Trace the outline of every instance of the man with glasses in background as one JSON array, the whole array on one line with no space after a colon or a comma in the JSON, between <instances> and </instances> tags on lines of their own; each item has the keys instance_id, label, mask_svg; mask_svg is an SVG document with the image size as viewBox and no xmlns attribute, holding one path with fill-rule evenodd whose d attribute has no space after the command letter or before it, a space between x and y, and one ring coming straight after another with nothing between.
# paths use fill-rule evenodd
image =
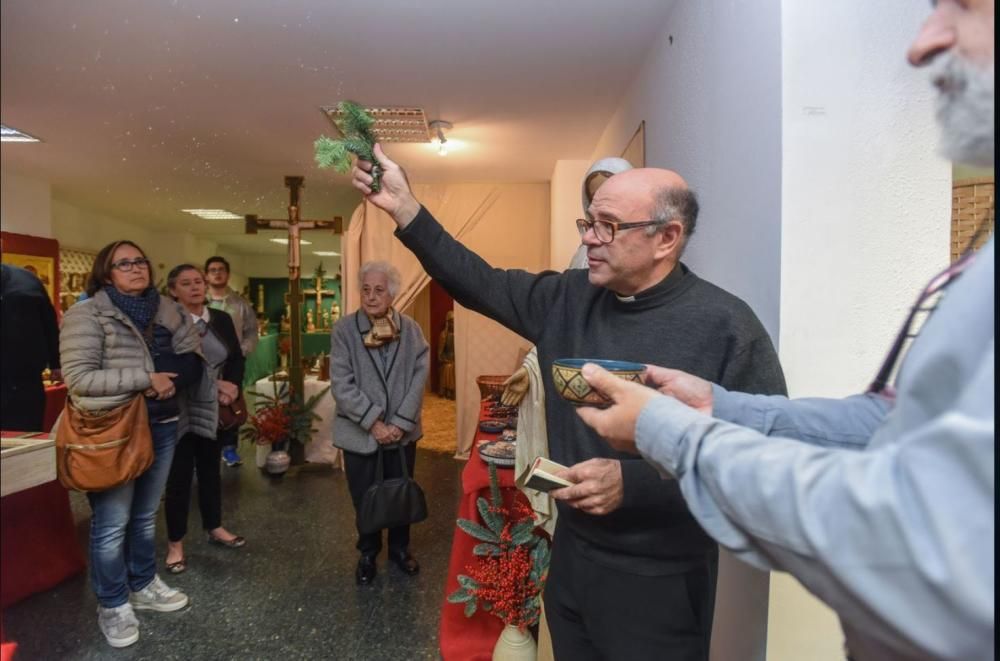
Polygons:
<instances>
[{"instance_id":1,"label":"man with glasses in background","mask_svg":"<svg viewBox=\"0 0 1000 661\"><path fill-rule=\"evenodd\" d=\"M398 225L397 236L418 258L429 275L443 285L457 302L495 320L535 344L544 380L550 457L570 469L564 476L576 485L574 493L559 496L550 570L544 600L555 656L560 659L707 659L714 603L717 547L688 512L675 480L663 480L653 467L635 457L612 450L573 413L573 407L559 396L550 377L552 360L564 357L590 357L676 365L701 376L763 394L785 393L784 378L770 338L750 308L738 298L699 278L678 260L695 228L698 211L697 198L678 174L663 169L634 169L611 176L596 192L586 218L576 221L587 252L588 269L531 274L524 271L495 269L452 238L413 197L402 169L374 147L383 171L381 191L371 193L370 163L359 161L352 182L373 204L389 213Z\"/></svg>"},{"instance_id":2,"label":"man with glasses in background","mask_svg":"<svg viewBox=\"0 0 1000 661\"><path fill-rule=\"evenodd\" d=\"M232 316L244 357L250 354L255 348L258 342L258 326L255 312L251 304L237 292L228 286L230 274L229 262L221 256L211 256L205 263L205 278L208 285L206 306L224 311ZM227 466L232 467L239 466L242 461L236 450L238 429L219 431L219 440L222 444L222 457Z\"/></svg>"},{"instance_id":3,"label":"man with glasses in background","mask_svg":"<svg viewBox=\"0 0 1000 661\"><path fill-rule=\"evenodd\" d=\"M691 510L709 533L745 561L760 568L787 571L840 615L851 659L994 659L995 405L994 240L974 254L976 236L960 259L935 276L919 296L867 393L843 399L789 399L743 394L680 371L650 367L646 381L661 391L625 383L594 366L585 367L584 377L616 403L605 411L581 410L579 415L621 451L640 452L654 467L677 478ZM945 155L955 161L983 167L994 166L994 4L992 0L939 0L908 53L912 66L930 65ZM894 387L892 382L904 345L912 340ZM915 315L929 313L917 335L913 333Z\"/></svg>"}]
</instances>

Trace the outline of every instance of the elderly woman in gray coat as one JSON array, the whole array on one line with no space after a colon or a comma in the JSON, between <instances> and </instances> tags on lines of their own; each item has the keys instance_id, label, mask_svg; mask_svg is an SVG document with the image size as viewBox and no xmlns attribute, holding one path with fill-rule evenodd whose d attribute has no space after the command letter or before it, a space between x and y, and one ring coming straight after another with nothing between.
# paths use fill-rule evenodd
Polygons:
<instances>
[{"instance_id":1,"label":"elderly woman in gray coat","mask_svg":"<svg viewBox=\"0 0 1000 661\"><path fill-rule=\"evenodd\" d=\"M168 612L187 606L187 595L166 585L156 574L155 545L155 520L183 418L182 401L177 392L198 383L202 372L198 335L190 317L178 303L159 294L153 284L152 267L144 252L132 241L117 241L103 248L96 257L87 285L88 299L71 307L64 316L60 337L61 362L71 401L79 408L90 411L110 410L144 394L150 425L155 459L149 469L137 478L110 490L87 493L92 510L90 533L90 575L98 603L98 625L111 647L125 647L138 641L140 629L132 609Z\"/></svg>"},{"instance_id":2,"label":"elderly woman in gray coat","mask_svg":"<svg viewBox=\"0 0 1000 661\"><path fill-rule=\"evenodd\" d=\"M415 444L422 436L420 419L423 394L429 368L428 345L417 323L393 309L392 305L401 284L398 269L385 262L366 262L360 271L362 309L343 318L332 328L331 353L331 391L338 407L333 432L335 445L344 450L345 469L352 500L357 511L365 492L375 480L378 447L403 452L411 477L415 466ZM409 550L410 526L401 526L388 531L389 558L405 573L412 576L419 572L419 564ZM375 559L383 546L380 532L359 535L357 545L361 555L355 575L359 585L371 584L376 574ZM385 478L401 475L401 463L390 453L384 460Z\"/></svg>"}]
</instances>

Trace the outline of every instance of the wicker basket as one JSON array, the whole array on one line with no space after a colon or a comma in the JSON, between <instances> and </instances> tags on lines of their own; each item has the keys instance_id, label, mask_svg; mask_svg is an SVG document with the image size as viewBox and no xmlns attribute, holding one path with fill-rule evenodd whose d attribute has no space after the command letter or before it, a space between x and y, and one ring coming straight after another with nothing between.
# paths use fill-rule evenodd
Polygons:
<instances>
[{"instance_id":1,"label":"wicker basket","mask_svg":"<svg viewBox=\"0 0 1000 661\"><path fill-rule=\"evenodd\" d=\"M480 391L481 399L499 399L504 389L503 384L511 375L481 375L475 379Z\"/></svg>"}]
</instances>

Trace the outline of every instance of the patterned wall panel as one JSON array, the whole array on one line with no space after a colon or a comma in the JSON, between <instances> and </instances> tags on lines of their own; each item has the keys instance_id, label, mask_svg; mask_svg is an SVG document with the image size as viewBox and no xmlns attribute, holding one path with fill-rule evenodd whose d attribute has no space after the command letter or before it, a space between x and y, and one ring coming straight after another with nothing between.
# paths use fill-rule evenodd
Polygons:
<instances>
[{"instance_id":1,"label":"patterned wall panel","mask_svg":"<svg viewBox=\"0 0 1000 661\"><path fill-rule=\"evenodd\" d=\"M86 279L92 269L96 254L90 252L60 248L59 252L60 266L60 308L64 311L76 301L85 288Z\"/></svg>"}]
</instances>

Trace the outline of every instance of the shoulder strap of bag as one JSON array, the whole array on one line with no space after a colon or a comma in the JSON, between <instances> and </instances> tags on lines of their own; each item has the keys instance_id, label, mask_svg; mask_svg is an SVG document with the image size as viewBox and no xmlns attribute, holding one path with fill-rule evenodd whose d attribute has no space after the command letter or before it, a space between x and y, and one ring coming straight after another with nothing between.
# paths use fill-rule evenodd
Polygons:
<instances>
[{"instance_id":1,"label":"shoulder strap of bag","mask_svg":"<svg viewBox=\"0 0 1000 661\"><path fill-rule=\"evenodd\" d=\"M377 460L375 476L375 480L377 484L381 484L384 481L383 448L380 443L377 448Z\"/></svg>"},{"instance_id":2,"label":"shoulder strap of bag","mask_svg":"<svg viewBox=\"0 0 1000 661\"><path fill-rule=\"evenodd\" d=\"M401 476L402 474L403 479L407 480L410 478L406 461L405 456L404 446L400 443L397 447L397 453L399 457L402 471Z\"/></svg>"}]
</instances>

